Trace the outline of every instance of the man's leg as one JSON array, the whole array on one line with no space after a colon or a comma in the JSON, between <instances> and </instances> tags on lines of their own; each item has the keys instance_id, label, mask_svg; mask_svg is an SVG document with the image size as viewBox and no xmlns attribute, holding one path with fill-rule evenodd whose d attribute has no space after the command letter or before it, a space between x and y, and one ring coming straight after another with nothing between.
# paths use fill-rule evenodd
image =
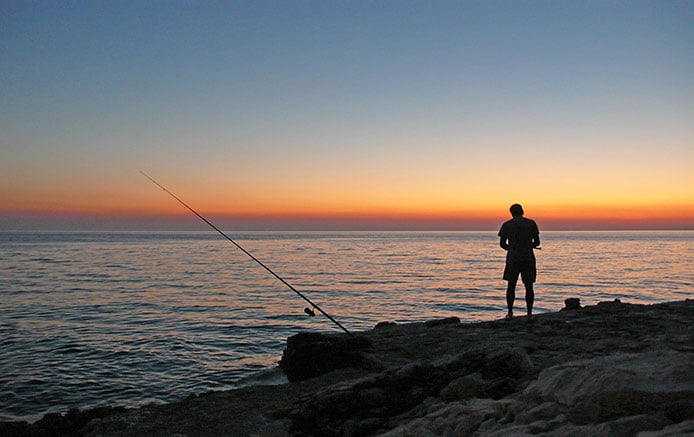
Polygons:
<instances>
[{"instance_id":1,"label":"man's leg","mask_svg":"<svg viewBox=\"0 0 694 437\"><path fill-rule=\"evenodd\" d=\"M511 318L513 315L513 307L515 299L515 290L517 282L517 278L515 279L509 279L506 292L506 298L508 311L507 318Z\"/></svg>"},{"instance_id":2,"label":"man's leg","mask_svg":"<svg viewBox=\"0 0 694 437\"><path fill-rule=\"evenodd\" d=\"M532 311L534 303L534 294L533 283L535 282L536 274L536 264L534 259L524 266L521 272L521 278L524 284L526 292L525 296L527 312L528 320L532 319Z\"/></svg>"},{"instance_id":3,"label":"man's leg","mask_svg":"<svg viewBox=\"0 0 694 437\"><path fill-rule=\"evenodd\" d=\"M531 318L532 316L532 312L534 301L534 291L532 282L526 282L528 283L524 283L526 292L525 297L528 317Z\"/></svg>"}]
</instances>

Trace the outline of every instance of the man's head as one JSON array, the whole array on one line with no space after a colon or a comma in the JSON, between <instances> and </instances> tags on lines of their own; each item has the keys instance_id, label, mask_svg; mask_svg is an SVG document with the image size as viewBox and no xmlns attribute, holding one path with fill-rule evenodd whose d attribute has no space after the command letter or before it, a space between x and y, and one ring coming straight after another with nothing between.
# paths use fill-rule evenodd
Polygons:
<instances>
[{"instance_id":1,"label":"man's head","mask_svg":"<svg viewBox=\"0 0 694 437\"><path fill-rule=\"evenodd\" d=\"M513 217L522 217L524 213L522 206L519 204L512 204L510 208L510 212Z\"/></svg>"}]
</instances>

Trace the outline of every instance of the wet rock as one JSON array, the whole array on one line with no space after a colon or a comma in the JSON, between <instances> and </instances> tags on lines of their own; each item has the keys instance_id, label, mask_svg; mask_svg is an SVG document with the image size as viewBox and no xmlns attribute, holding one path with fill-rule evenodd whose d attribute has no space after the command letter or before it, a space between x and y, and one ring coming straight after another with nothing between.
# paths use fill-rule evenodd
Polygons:
<instances>
[{"instance_id":1,"label":"wet rock","mask_svg":"<svg viewBox=\"0 0 694 437\"><path fill-rule=\"evenodd\" d=\"M604 313L617 313L627 311L629 308L629 306L622 303L620 299L614 299L614 301L602 301L597 304L597 308Z\"/></svg>"},{"instance_id":2,"label":"wet rock","mask_svg":"<svg viewBox=\"0 0 694 437\"><path fill-rule=\"evenodd\" d=\"M72 409L65 415L65 418L71 422L78 429L82 429L88 426L90 422L127 411L125 407L104 406L86 410Z\"/></svg>"},{"instance_id":3,"label":"wet rock","mask_svg":"<svg viewBox=\"0 0 694 437\"><path fill-rule=\"evenodd\" d=\"M568 298L564 301L565 305L565 307L561 309L564 310L576 310L581 309L580 300L579 298Z\"/></svg>"},{"instance_id":4,"label":"wet rock","mask_svg":"<svg viewBox=\"0 0 694 437\"><path fill-rule=\"evenodd\" d=\"M397 323L389 321L381 321L375 325L375 329L379 329L387 327L392 327L397 326Z\"/></svg>"},{"instance_id":5,"label":"wet rock","mask_svg":"<svg viewBox=\"0 0 694 437\"><path fill-rule=\"evenodd\" d=\"M0 436L81 436L88 432L89 425L92 421L100 419L127 411L124 407L117 407L107 406L86 410L72 409L65 414L55 413L49 413L43 416L40 420L33 424L29 424L25 421L17 422L0 422Z\"/></svg>"},{"instance_id":6,"label":"wet rock","mask_svg":"<svg viewBox=\"0 0 694 437\"><path fill-rule=\"evenodd\" d=\"M46 430L41 428L35 424L30 424L25 421L12 421L10 422L0 422L0 436L11 437L49 437L51 434Z\"/></svg>"},{"instance_id":7,"label":"wet rock","mask_svg":"<svg viewBox=\"0 0 694 437\"><path fill-rule=\"evenodd\" d=\"M431 320L424 322L425 326L431 327L438 326L454 324L460 324L460 319L457 317L453 316L453 317Z\"/></svg>"},{"instance_id":8,"label":"wet rock","mask_svg":"<svg viewBox=\"0 0 694 437\"><path fill-rule=\"evenodd\" d=\"M337 369L352 367L358 368L370 365L361 353L370 346L370 342L363 337L353 336L330 336L318 333L300 333L288 338L286 348L279 364L290 381L299 381L309 379Z\"/></svg>"},{"instance_id":9,"label":"wet rock","mask_svg":"<svg viewBox=\"0 0 694 437\"><path fill-rule=\"evenodd\" d=\"M68 419L59 413L50 413L43 416L44 417L35 424L44 430L48 431L49 435L62 436L74 436L78 435L76 426Z\"/></svg>"}]
</instances>

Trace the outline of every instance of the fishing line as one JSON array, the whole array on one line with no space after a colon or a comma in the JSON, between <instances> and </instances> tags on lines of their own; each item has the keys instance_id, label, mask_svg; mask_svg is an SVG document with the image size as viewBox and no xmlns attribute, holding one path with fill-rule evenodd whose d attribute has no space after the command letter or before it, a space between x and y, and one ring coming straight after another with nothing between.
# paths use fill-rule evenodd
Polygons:
<instances>
[{"instance_id":1,"label":"fishing line","mask_svg":"<svg viewBox=\"0 0 694 437\"><path fill-rule=\"evenodd\" d=\"M187 204L166 188L142 171L140 173L176 200L208 225L233 244L240 250L258 264L280 281L291 290L311 305L311 307L317 310L350 336L355 336L316 304L268 267L262 262L227 235L204 217ZM305 308L305 313L311 316L315 316L315 312L309 308Z\"/></svg>"}]
</instances>

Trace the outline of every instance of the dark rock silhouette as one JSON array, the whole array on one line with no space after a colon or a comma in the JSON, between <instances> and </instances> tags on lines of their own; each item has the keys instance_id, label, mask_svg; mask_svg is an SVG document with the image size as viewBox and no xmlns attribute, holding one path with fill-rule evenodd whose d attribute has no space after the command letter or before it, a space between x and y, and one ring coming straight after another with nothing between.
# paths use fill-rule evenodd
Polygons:
<instances>
[{"instance_id":1,"label":"dark rock silhouette","mask_svg":"<svg viewBox=\"0 0 694 437\"><path fill-rule=\"evenodd\" d=\"M361 352L369 346L369 341L362 337L345 335L339 336L330 336L318 333L299 333L287 339L287 345L279 364L290 381L299 381L318 376L333 370L349 367L369 367Z\"/></svg>"},{"instance_id":2,"label":"dark rock silhouette","mask_svg":"<svg viewBox=\"0 0 694 437\"><path fill-rule=\"evenodd\" d=\"M141 408L47 415L37 423L0 422L0 435L222 435L299 436L518 435L626 435L655 436L694 435L694 300L650 305L638 305L613 301L574 310L536 315L534 324L520 319L474 323L442 322L387 325L351 337L344 334L300 334L289 339L281 367L293 375L293 382L277 386L258 386L192 396L179 402Z\"/></svg>"},{"instance_id":3,"label":"dark rock silhouette","mask_svg":"<svg viewBox=\"0 0 694 437\"><path fill-rule=\"evenodd\" d=\"M63 436L67 437L72 436L80 436L85 434L84 429L88 423L94 420L98 420L112 415L125 412L127 408L106 406L82 411L75 409L69 410L66 414L54 413L45 414L42 419L33 424L29 424L25 421L15 422L0 422L0 436Z\"/></svg>"},{"instance_id":4,"label":"dark rock silhouette","mask_svg":"<svg viewBox=\"0 0 694 437\"><path fill-rule=\"evenodd\" d=\"M565 300L565 307L561 310L576 310L581 309L580 300L579 298L569 298Z\"/></svg>"}]
</instances>

